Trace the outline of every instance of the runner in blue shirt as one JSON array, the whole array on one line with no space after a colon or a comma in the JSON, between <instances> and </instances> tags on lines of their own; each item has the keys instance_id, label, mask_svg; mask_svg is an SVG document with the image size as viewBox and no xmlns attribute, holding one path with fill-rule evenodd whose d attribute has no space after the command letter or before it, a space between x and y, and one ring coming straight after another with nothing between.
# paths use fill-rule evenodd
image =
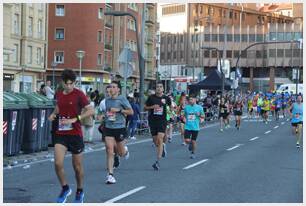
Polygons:
<instances>
[{"instance_id":1,"label":"runner in blue shirt","mask_svg":"<svg viewBox=\"0 0 306 206\"><path fill-rule=\"evenodd\" d=\"M200 127L200 122L202 123L203 122L205 117L203 109L201 106L196 104L196 99L194 96L190 96L189 99L189 104L185 106L184 110L183 117L185 120L185 132L184 137L186 144L189 144L188 150L192 153L191 154L190 158L193 159L195 158L196 141Z\"/></svg>"},{"instance_id":2,"label":"runner in blue shirt","mask_svg":"<svg viewBox=\"0 0 306 206\"><path fill-rule=\"evenodd\" d=\"M303 108L302 97L300 94L297 98L296 102L292 104L289 110L291 118L291 122L293 130L293 132L296 136L297 138L296 147L299 148L300 148L300 142L302 134L303 120Z\"/></svg>"}]
</instances>

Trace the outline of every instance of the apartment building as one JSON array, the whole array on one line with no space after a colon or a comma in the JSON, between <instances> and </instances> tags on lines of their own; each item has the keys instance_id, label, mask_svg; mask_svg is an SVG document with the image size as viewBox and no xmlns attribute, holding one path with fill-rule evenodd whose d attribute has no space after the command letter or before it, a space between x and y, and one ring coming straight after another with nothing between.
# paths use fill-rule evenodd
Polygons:
<instances>
[{"instance_id":1,"label":"apartment building","mask_svg":"<svg viewBox=\"0 0 306 206\"><path fill-rule=\"evenodd\" d=\"M55 4L49 4L49 31L48 66L47 79L53 80L53 70L55 74L55 82L59 81L61 71L66 68L74 69L79 76L81 67L82 85L82 89L86 91L91 88L100 90L102 93L106 85L113 79L123 80L123 76L120 65L118 61L119 56L124 47L128 47L132 52L135 60L132 62L133 72L132 76L127 79L127 90L131 91L139 87L139 72L138 63L136 29L134 19L128 16L119 17L104 15L105 11L124 11L136 15L139 33L144 29L144 39L143 46L146 62L146 72L145 80L147 85L155 80L155 67L154 58L155 47L153 43L155 41L154 37L156 20L156 6L152 4L138 4L133 3L125 4L109 3L97 4L57 3ZM76 55L76 52L80 50L84 51L85 55L81 62ZM56 66L52 66L52 62L56 62Z\"/></svg>"},{"instance_id":2,"label":"apartment building","mask_svg":"<svg viewBox=\"0 0 306 206\"><path fill-rule=\"evenodd\" d=\"M302 23L295 23L291 17L268 13L261 12L254 10L248 5L204 4L196 4L168 5L163 6L163 14L165 19L178 15L182 18L185 14L187 28L183 28L175 33L171 32L171 28L165 31L161 30L160 74L168 70L171 75L171 79L168 75L167 79L181 83L182 77L187 84L198 81L204 78L211 70L216 68L218 57L218 52L214 50L201 49L201 47L213 47L218 49L220 57L228 60L232 71L236 68L236 64L240 51L252 44L261 42L263 43L242 52L238 65L242 74L240 84L244 89L259 90L265 90L274 89L279 84L291 82L291 76L292 68L302 66L301 50L298 43L274 44L265 44L262 42L273 41L283 41L300 40L302 37ZM184 11L173 8L179 6L184 6ZM163 17L161 17L161 24L162 26Z\"/></svg>"},{"instance_id":3,"label":"apartment building","mask_svg":"<svg viewBox=\"0 0 306 206\"><path fill-rule=\"evenodd\" d=\"M3 6L3 90L6 91L22 92L23 91L27 93L37 91L44 78L43 75L46 70L46 64L47 58L46 54L47 42L47 5L43 3L29 3L25 4L15 3L5 3Z\"/></svg>"}]
</instances>

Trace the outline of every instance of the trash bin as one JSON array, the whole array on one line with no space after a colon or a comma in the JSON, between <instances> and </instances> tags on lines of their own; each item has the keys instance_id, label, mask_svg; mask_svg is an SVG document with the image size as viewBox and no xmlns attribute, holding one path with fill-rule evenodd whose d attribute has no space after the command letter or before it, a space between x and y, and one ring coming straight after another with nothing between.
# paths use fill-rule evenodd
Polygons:
<instances>
[{"instance_id":1,"label":"trash bin","mask_svg":"<svg viewBox=\"0 0 306 206\"><path fill-rule=\"evenodd\" d=\"M17 96L13 93L8 92L4 92L3 95L3 154L9 156L17 155L20 151L24 132L25 116L26 112L28 109L27 99Z\"/></svg>"},{"instance_id":2,"label":"trash bin","mask_svg":"<svg viewBox=\"0 0 306 206\"><path fill-rule=\"evenodd\" d=\"M28 153L37 152L44 150L48 150L48 145L51 138L51 124L48 120L49 115L53 112L54 108L54 101L49 99L45 96L34 93L27 94L25 93L19 93L17 94L27 99L28 101L29 108L26 113L25 122L24 136L22 145L21 149L24 153Z\"/></svg>"}]
</instances>

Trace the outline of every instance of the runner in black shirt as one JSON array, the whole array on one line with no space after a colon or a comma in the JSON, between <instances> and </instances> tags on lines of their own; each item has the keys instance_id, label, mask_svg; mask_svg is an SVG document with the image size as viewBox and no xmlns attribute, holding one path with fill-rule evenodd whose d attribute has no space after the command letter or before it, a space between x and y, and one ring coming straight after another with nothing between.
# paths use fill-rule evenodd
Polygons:
<instances>
[{"instance_id":1,"label":"runner in black shirt","mask_svg":"<svg viewBox=\"0 0 306 206\"><path fill-rule=\"evenodd\" d=\"M156 94L149 96L149 97L146 102L144 108L149 111L149 124L154 143L156 145L157 151L157 159L155 163L151 166L156 170L158 170L160 166L159 161L161 158L166 156L166 146L164 142L165 135L167 123L166 116L166 109L167 105L171 107L171 102L170 98L164 95L163 92L164 91L162 83L157 83L156 88Z\"/></svg>"}]
</instances>

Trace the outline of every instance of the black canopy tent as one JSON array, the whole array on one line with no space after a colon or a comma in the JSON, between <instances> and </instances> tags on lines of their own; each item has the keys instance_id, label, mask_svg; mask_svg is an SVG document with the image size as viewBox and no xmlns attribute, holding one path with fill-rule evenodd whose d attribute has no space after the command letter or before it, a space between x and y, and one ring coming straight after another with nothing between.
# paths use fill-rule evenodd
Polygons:
<instances>
[{"instance_id":1,"label":"black canopy tent","mask_svg":"<svg viewBox=\"0 0 306 206\"><path fill-rule=\"evenodd\" d=\"M208 76L203 80L195 84L189 85L188 87L190 91L190 93L193 93L202 89L205 90L212 90L216 91L218 90L222 90L222 80L221 73L216 69L215 69L211 72L210 72ZM231 90L231 81L224 79L224 90Z\"/></svg>"}]
</instances>

